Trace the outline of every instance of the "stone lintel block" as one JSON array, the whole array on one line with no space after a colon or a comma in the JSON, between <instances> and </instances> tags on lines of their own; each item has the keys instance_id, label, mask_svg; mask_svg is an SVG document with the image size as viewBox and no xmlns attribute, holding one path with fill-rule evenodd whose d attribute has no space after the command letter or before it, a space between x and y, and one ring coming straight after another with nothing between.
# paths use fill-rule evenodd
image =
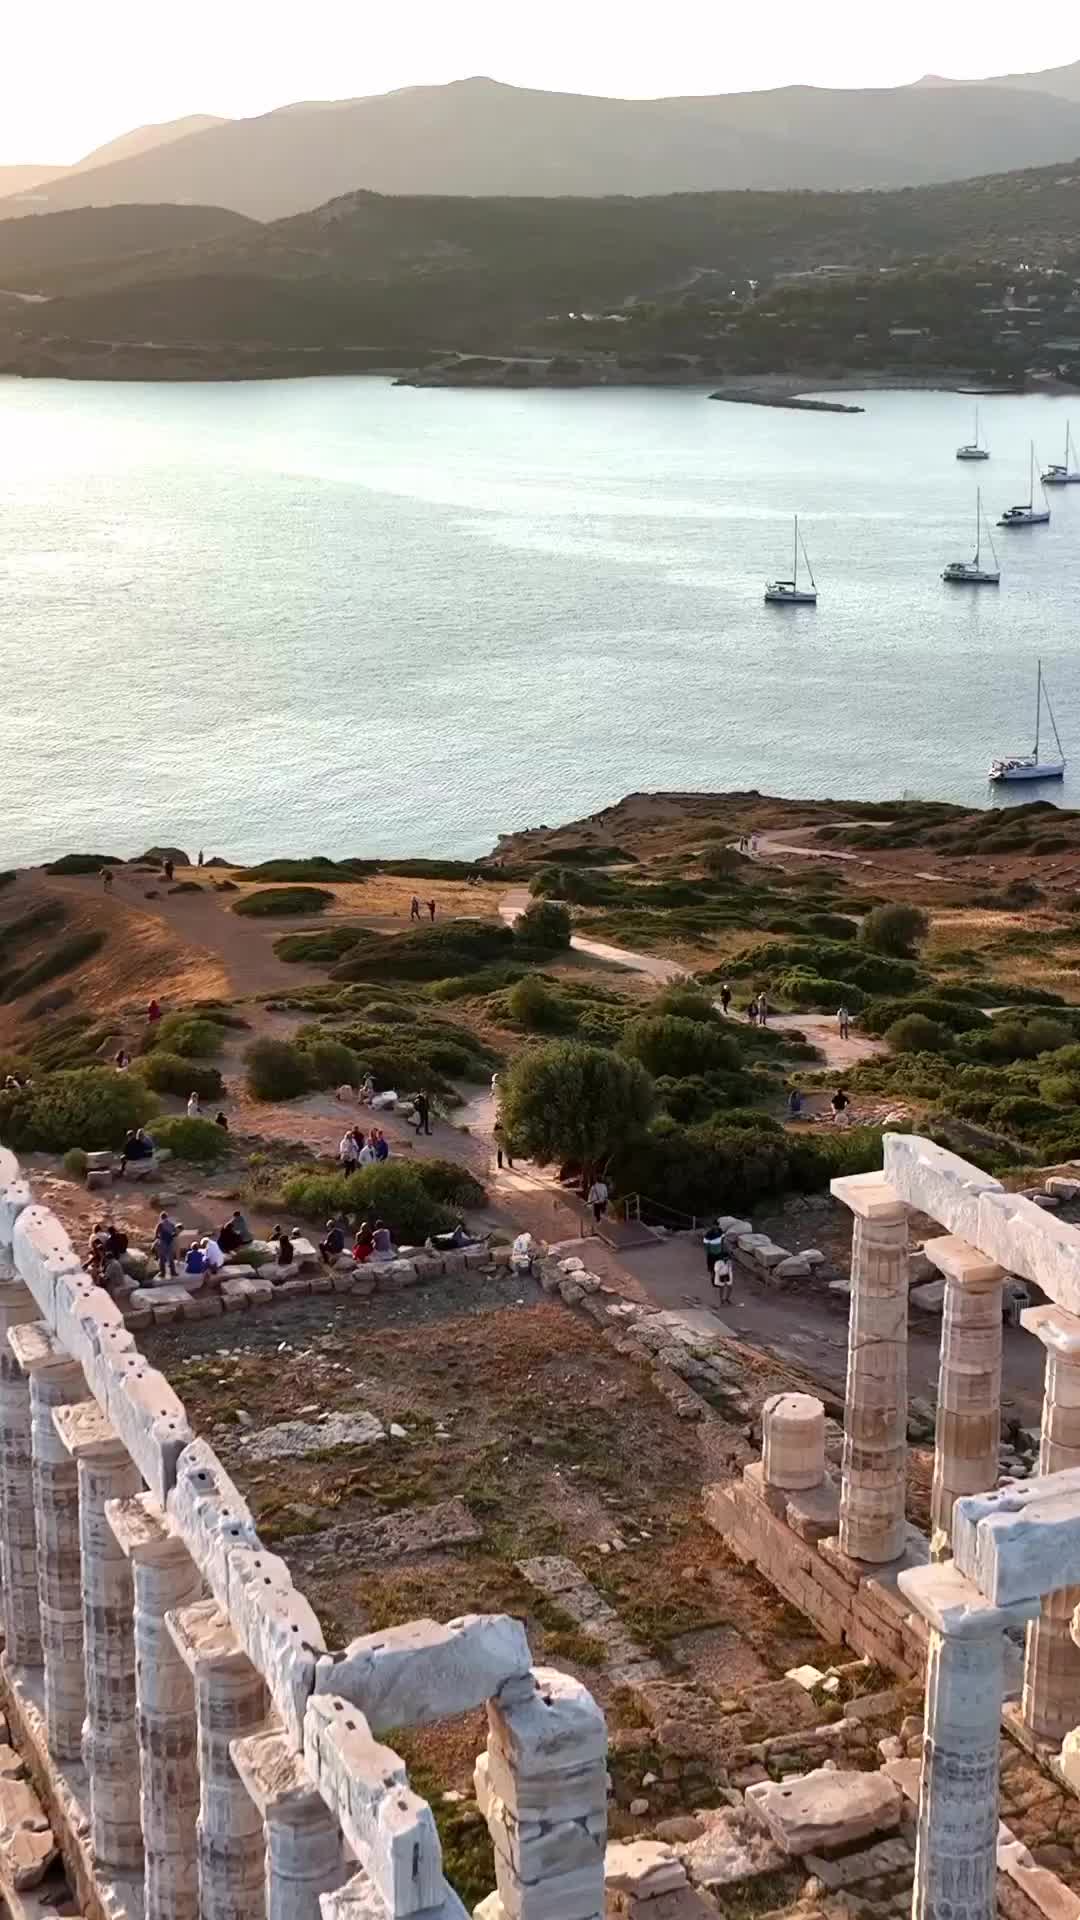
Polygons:
<instances>
[{"instance_id":1,"label":"stone lintel block","mask_svg":"<svg viewBox=\"0 0 1080 1920\"><path fill-rule=\"evenodd\" d=\"M365 1870L361 1868L343 1887L318 1895L322 1920L388 1920L387 1910L381 1897ZM456 1892L444 1880L441 1900L438 1906L418 1916L418 1920L468 1920L468 1913ZM492 1914L489 1920L500 1920L500 1916ZM497 1894L492 1894L488 1901L497 1900Z\"/></svg>"},{"instance_id":2,"label":"stone lintel block","mask_svg":"<svg viewBox=\"0 0 1080 1920\"><path fill-rule=\"evenodd\" d=\"M745 1799L769 1830L778 1846L789 1856L799 1856L823 1846L838 1846L897 1828L903 1800L899 1787L882 1773L814 1770L792 1781L759 1783L748 1787Z\"/></svg>"},{"instance_id":3,"label":"stone lintel block","mask_svg":"<svg viewBox=\"0 0 1080 1920\"><path fill-rule=\"evenodd\" d=\"M0 1147L0 1253L11 1247L15 1223L19 1216L30 1204L31 1197L28 1185L23 1179L17 1158L10 1150Z\"/></svg>"},{"instance_id":4,"label":"stone lintel block","mask_svg":"<svg viewBox=\"0 0 1080 1920\"><path fill-rule=\"evenodd\" d=\"M502 1750L512 1768L528 1776L580 1767L606 1758L607 1738L605 1718L588 1690L573 1677L553 1669L536 1668L536 1690L526 1700L510 1704L491 1698L488 1703L488 1717L491 1740Z\"/></svg>"},{"instance_id":5,"label":"stone lintel block","mask_svg":"<svg viewBox=\"0 0 1080 1920\"><path fill-rule=\"evenodd\" d=\"M305 1719L305 1763L322 1797L338 1820L347 1845L365 1860L374 1887L394 1915L416 1914L441 1903L443 1884L441 1850L431 1809L408 1787L401 1758L375 1740L362 1713L343 1700L324 1693L310 1699Z\"/></svg>"},{"instance_id":6,"label":"stone lintel block","mask_svg":"<svg viewBox=\"0 0 1080 1920\"><path fill-rule=\"evenodd\" d=\"M982 1196L1001 1193L1001 1183L955 1154L918 1135L885 1133L883 1137L884 1176L909 1206L941 1224L949 1232L993 1253L979 1233L979 1207Z\"/></svg>"},{"instance_id":7,"label":"stone lintel block","mask_svg":"<svg viewBox=\"0 0 1080 1920\"><path fill-rule=\"evenodd\" d=\"M899 1589L915 1610L935 1629L946 1637L966 1639L981 1639L993 1636L1007 1627L1024 1623L1039 1616L1039 1597L1003 1606L996 1605L951 1561L901 1571L898 1577Z\"/></svg>"},{"instance_id":8,"label":"stone lintel block","mask_svg":"<svg viewBox=\"0 0 1080 1920\"><path fill-rule=\"evenodd\" d=\"M151 1492L163 1505L175 1480L178 1460L191 1438L185 1407L165 1377L134 1351L112 1355L106 1406L108 1417Z\"/></svg>"},{"instance_id":9,"label":"stone lintel block","mask_svg":"<svg viewBox=\"0 0 1080 1920\"><path fill-rule=\"evenodd\" d=\"M305 1766L302 1755L295 1750L289 1737L280 1729L268 1729L246 1737L230 1740L229 1751L234 1765L252 1800L262 1815L288 1817L290 1810L299 1815L314 1801L324 1805Z\"/></svg>"},{"instance_id":10,"label":"stone lintel block","mask_svg":"<svg viewBox=\"0 0 1080 1920\"><path fill-rule=\"evenodd\" d=\"M1046 1595L1063 1588L1080 1585L1080 1469L1074 1468L1005 1487L996 1492L975 1492L958 1502L953 1515L954 1554L957 1567L995 1603L1004 1607L1021 1600Z\"/></svg>"},{"instance_id":11,"label":"stone lintel block","mask_svg":"<svg viewBox=\"0 0 1080 1920\"><path fill-rule=\"evenodd\" d=\"M169 1516L211 1589L224 1605L228 1600L227 1555L235 1547L260 1547L254 1520L245 1500L209 1444L201 1439L190 1440L178 1457L174 1484L169 1493L167 1505Z\"/></svg>"},{"instance_id":12,"label":"stone lintel block","mask_svg":"<svg viewBox=\"0 0 1080 1920\"><path fill-rule=\"evenodd\" d=\"M106 1518L116 1540L126 1558L139 1564L153 1565L168 1562L182 1547L182 1543L170 1527L164 1511L152 1494L140 1494L132 1496L108 1500L105 1504Z\"/></svg>"},{"instance_id":13,"label":"stone lintel block","mask_svg":"<svg viewBox=\"0 0 1080 1920\"><path fill-rule=\"evenodd\" d=\"M53 1422L62 1443L69 1455L77 1462L82 1461L119 1464L127 1458L126 1451L95 1399L53 1408Z\"/></svg>"},{"instance_id":14,"label":"stone lintel block","mask_svg":"<svg viewBox=\"0 0 1080 1920\"><path fill-rule=\"evenodd\" d=\"M1004 1280L1004 1269L989 1259L975 1247L957 1235L951 1234L925 1241L922 1251L929 1261L949 1280L963 1287L981 1288L999 1285Z\"/></svg>"},{"instance_id":15,"label":"stone lintel block","mask_svg":"<svg viewBox=\"0 0 1080 1920\"><path fill-rule=\"evenodd\" d=\"M1080 1365L1080 1316L1054 1305L1025 1308L1020 1315L1020 1325L1041 1340L1049 1353L1060 1359Z\"/></svg>"},{"instance_id":16,"label":"stone lintel block","mask_svg":"<svg viewBox=\"0 0 1080 1920\"><path fill-rule=\"evenodd\" d=\"M906 1219L906 1210L902 1196L890 1182L886 1172L874 1172L836 1178L830 1182L830 1193L859 1218L867 1221L898 1222Z\"/></svg>"},{"instance_id":17,"label":"stone lintel block","mask_svg":"<svg viewBox=\"0 0 1080 1920\"><path fill-rule=\"evenodd\" d=\"M82 1265L61 1222L49 1209L32 1203L19 1213L12 1234L13 1256L16 1268L39 1306L43 1319L51 1328L55 1327L55 1289L58 1278L65 1273L83 1273Z\"/></svg>"},{"instance_id":18,"label":"stone lintel block","mask_svg":"<svg viewBox=\"0 0 1080 1920\"><path fill-rule=\"evenodd\" d=\"M304 1711L315 1686L319 1657L325 1653L325 1641L317 1617L305 1597L294 1586L286 1562L262 1548L235 1547L226 1556L226 1590L223 1602L246 1653L265 1681L274 1704L296 1746L302 1746Z\"/></svg>"},{"instance_id":19,"label":"stone lintel block","mask_svg":"<svg viewBox=\"0 0 1080 1920\"><path fill-rule=\"evenodd\" d=\"M1010 1272L1036 1283L1053 1304L1080 1315L1080 1230L1017 1194L988 1192L980 1198L978 1225L973 1242Z\"/></svg>"},{"instance_id":20,"label":"stone lintel block","mask_svg":"<svg viewBox=\"0 0 1080 1920\"><path fill-rule=\"evenodd\" d=\"M317 1688L339 1695L359 1707L375 1732L397 1726L418 1725L464 1713L482 1704L508 1680L529 1674L532 1659L522 1623L506 1615L466 1615L442 1625L430 1620L418 1620L352 1641L338 1661L320 1661Z\"/></svg>"}]
</instances>

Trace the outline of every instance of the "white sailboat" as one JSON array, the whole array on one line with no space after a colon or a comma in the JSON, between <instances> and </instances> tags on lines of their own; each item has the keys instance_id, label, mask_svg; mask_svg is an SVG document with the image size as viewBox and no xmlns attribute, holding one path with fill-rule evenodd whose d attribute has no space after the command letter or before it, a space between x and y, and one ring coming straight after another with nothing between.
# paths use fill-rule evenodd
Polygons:
<instances>
[{"instance_id":1,"label":"white sailboat","mask_svg":"<svg viewBox=\"0 0 1080 1920\"><path fill-rule=\"evenodd\" d=\"M764 598L766 603L777 605L816 605L818 596L815 581L804 544L800 536L797 514L794 521L793 566L791 580L777 580L766 584ZM800 586L798 576L798 566L800 547L810 582L809 587Z\"/></svg>"},{"instance_id":2,"label":"white sailboat","mask_svg":"<svg viewBox=\"0 0 1080 1920\"><path fill-rule=\"evenodd\" d=\"M957 448L956 455L957 460L966 461L984 461L990 459L989 450L980 443L979 434L979 412L976 406L975 413L975 430L972 442L964 444Z\"/></svg>"},{"instance_id":3,"label":"white sailboat","mask_svg":"<svg viewBox=\"0 0 1080 1920\"><path fill-rule=\"evenodd\" d=\"M1078 462L1076 450L1071 438L1071 425L1067 422L1064 463L1052 462L1040 477L1043 486L1063 486L1071 484L1080 484L1080 466Z\"/></svg>"},{"instance_id":4,"label":"white sailboat","mask_svg":"<svg viewBox=\"0 0 1080 1920\"><path fill-rule=\"evenodd\" d=\"M1051 704L1043 682L1040 659L1038 667L1035 734L1034 748L1030 754L1013 755L994 759L989 770L989 780L994 783L1058 779L1063 778L1066 764ZM1044 697L1057 749L1057 759L1040 758L1040 730L1042 706Z\"/></svg>"},{"instance_id":5,"label":"white sailboat","mask_svg":"<svg viewBox=\"0 0 1080 1920\"><path fill-rule=\"evenodd\" d=\"M1000 582L1000 571L998 567L996 551L988 528L987 534L994 560L994 568L983 566L981 559L981 539L983 519L981 508L981 490L977 495L976 541L974 556L971 561L955 561L947 564L942 573L942 580L952 584L991 584L997 586Z\"/></svg>"},{"instance_id":6,"label":"white sailboat","mask_svg":"<svg viewBox=\"0 0 1080 1920\"><path fill-rule=\"evenodd\" d=\"M1030 448L1029 485L1029 498L1027 503L1012 506L1006 509L999 520L998 525L1005 528L1014 528L1045 524L1049 523L1051 517L1050 508L1046 503L1040 508L1036 508L1034 501L1035 451L1033 441Z\"/></svg>"}]
</instances>

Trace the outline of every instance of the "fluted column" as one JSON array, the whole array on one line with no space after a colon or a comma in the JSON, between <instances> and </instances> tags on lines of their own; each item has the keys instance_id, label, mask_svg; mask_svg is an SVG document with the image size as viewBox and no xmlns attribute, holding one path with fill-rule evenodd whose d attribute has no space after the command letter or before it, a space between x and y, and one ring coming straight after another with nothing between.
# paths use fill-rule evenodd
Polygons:
<instances>
[{"instance_id":1,"label":"fluted column","mask_svg":"<svg viewBox=\"0 0 1080 1920\"><path fill-rule=\"evenodd\" d=\"M1039 1608L1037 1599L1001 1609L994 1606L949 1562L900 1572L898 1586L929 1625L926 1699L912 1920L996 1920L996 1887L1000 1722L1004 1688L1004 1629L1031 1619Z\"/></svg>"},{"instance_id":2,"label":"fluted column","mask_svg":"<svg viewBox=\"0 0 1080 1920\"><path fill-rule=\"evenodd\" d=\"M60 1760L81 1760L85 1701L81 1563L78 1500L78 1472L59 1437L53 1419L54 1408L86 1398L84 1374L43 1323L37 1322L15 1328L8 1334L12 1351L30 1380L32 1488L37 1537L38 1585L44 1670L45 1715L52 1755Z\"/></svg>"},{"instance_id":3,"label":"fluted column","mask_svg":"<svg viewBox=\"0 0 1080 1920\"><path fill-rule=\"evenodd\" d=\"M937 1552L951 1537L953 1504L961 1496L993 1490L997 1484L1000 1438L1003 1269L961 1238L949 1235L925 1242L924 1253L945 1277L945 1289L931 1510Z\"/></svg>"},{"instance_id":4,"label":"fluted column","mask_svg":"<svg viewBox=\"0 0 1080 1920\"><path fill-rule=\"evenodd\" d=\"M320 1920L319 1896L340 1888L350 1869L345 1867L339 1825L312 1784L302 1757L294 1752L285 1734L275 1728L230 1743L231 1757L248 1795L264 1817L266 1857L265 1878L267 1920Z\"/></svg>"},{"instance_id":5,"label":"fluted column","mask_svg":"<svg viewBox=\"0 0 1080 1920\"><path fill-rule=\"evenodd\" d=\"M229 1744L264 1728L268 1696L261 1676L243 1652L227 1618L211 1600L168 1614L168 1626L177 1648L194 1679L196 1708L200 1797L197 1838L200 1920L265 1920L265 1846L262 1817L235 1768Z\"/></svg>"},{"instance_id":6,"label":"fluted column","mask_svg":"<svg viewBox=\"0 0 1080 1920\"><path fill-rule=\"evenodd\" d=\"M907 1210L896 1191L880 1174L867 1174L833 1180L830 1191L854 1213L844 1442L839 1531L840 1550L853 1558L881 1565L902 1554L907 1534L905 1503L907 1404L907 1331L908 1291Z\"/></svg>"},{"instance_id":7,"label":"fluted column","mask_svg":"<svg viewBox=\"0 0 1080 1920\"><path fill-rule=\"evenodd\" d=\"M35 1667L42 1665L35 1512L32 1488L31 1422L29 1381L9 1343L8 1332L37 1320L40 1312L27 1287L18 1279L8 1257L0 1251L0 1601L6 1657L9 1665Z\"/></svg>"},{"instance_id":8,"label":"fluted column","mask_svg":"<svg viewBox=\"0 0 1080 1920\"><path fill-rule=\"evenodd\" d=\"M166 1626L167 1613L190 1605L202 1592L201 1578L183 1543L170 1532L164 1514L152 1495L109 1501L105 1515L131 1571L134 1593L136 1730L144 1856L144 1920L198 1920L197 1820L199 1801L195 1703L193 1679Z\"/></svg>"},{"instance_id":9,"label":"fluted column","mask_svg":"<svg viewBox=\"0 0 1080 1920\"><path fill-rule=\"evenodd\" d=\"M1080 1724L1080 1649L1071 1636L1072 1615L1080 1603L1080 1588L1067 1588L1043 1597L1039 1618L1030 1625L1027 1635L1022 1708L1025 1725L1040 1740L1058 1747L1068 1732ZM1039 1466L1040 1476L1080 1466L1080 1318L1054 1305L1024 1310L1020 1324L1041 1340L1047 1352Z\"/></svg>"},{"instance_id":10,"label":"fluted column","mask_svg":"<svg viewBox=\"0 0 1080 1920\"><path fill-rule=\"evenodd\" d=\"M138 1751L131 1735L135 1716L135 1659L132 1579L128 1564L105 1517L105 1502L134 1495L142 1489L141 1475L95 1400L56 1408L53 1417L58 1436L78 1472L86 1710L83 1732L83 1758L88 1778L92 1845L98 1862L123 1872L142 1865Z\"/></svg>"}]
</instances>

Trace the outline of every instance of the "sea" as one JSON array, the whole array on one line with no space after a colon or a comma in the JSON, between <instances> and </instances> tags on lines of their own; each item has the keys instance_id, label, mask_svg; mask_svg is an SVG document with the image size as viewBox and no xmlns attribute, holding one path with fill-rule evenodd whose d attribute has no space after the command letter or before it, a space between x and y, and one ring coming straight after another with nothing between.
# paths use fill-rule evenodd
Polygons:
<instances>
[{"instance_id":1,"label":"sea","mask_svg":"<svg viewBox=\"0 0 1080 1920\"><path fill-rule=\"evenodd\" d=\"M973 432L973 401L953 392L878 391L840 396L863 413L816 413L710 401L708 389L492 392L398 388L382 377L223 384L78 383L0 379L0 869L75 850L130 855L157 841L246 861L279 854L476 856L505 831L572 820L639 790L732 790L853 799L931 798L987 807L1040 797L1080 807L1080 486L1054 492L1050 527L994 534L1003 574L999 590L946 587L941 566L974 550L977 485L990 520L1027 495L1029 440L1042 463L1062 457L1071 403L1080 435L1080 397L993 397L979 403L989 462L958 464L954 449ZM1039 658L1069 764L1064 784L993 791L985 778L992 754L1031 748ZM789 572L796 511L821 596L814 610L765 606L765 578Z\"/></svg>"}]
</instances>

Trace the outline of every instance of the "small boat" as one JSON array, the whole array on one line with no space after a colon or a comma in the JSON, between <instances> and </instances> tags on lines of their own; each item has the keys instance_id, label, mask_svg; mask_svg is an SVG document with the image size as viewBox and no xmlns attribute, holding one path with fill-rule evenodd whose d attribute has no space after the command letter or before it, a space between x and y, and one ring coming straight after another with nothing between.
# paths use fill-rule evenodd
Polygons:
<instances>
[{"instance_id":1,"label":"small boat","mask_svg":"<svg viewBox=\"0 0 1080 1920\"><path fill-rule=\"evenodd\" d=\"M1064 776L1066 764L1051 704L1043 682L1040 659L1038 667L1035 736L1032 753L995 758L990 765L989 778L992 783L1060 779ZM1057 748L1057 758L1053 760L1040 758L1040 731L1042 707L1044 697Z\"/></svg>"},{"instance_id":2,"label":"small boat","mask_svg":"<svg viewBox=\"0 0 1080 1920\"><path fill-rule=\"evenodd\" d=\"M942 573L942 580L951 584L996 585L1000 584L1000 572L998 568L996 551L988 528L987 533L995 564L993 568L985 567L981 561L981 538L983 518L981 507L981 492L977 492L976 546L973 559L969 561L954 561L946 565Z\"/></svg>"},{"instance_id":3,"label":"small boat","mask_svg":"<svg viewBox=\"0 0 1080 1920\"><path fill-rule=\"evenodd\" d=\"M798 515L794 521L794 537L792 578L788 580L778 580L768 583L765 588L764 599L767 604L780 605L817 605L817 596L816 584L804 545L799 532ZM810 583L809 587L799 585L798 568L800 548L802 553Z\"/></svg>"},{"instance_id":4,"label":"small boat","mask_svg":"<svg viewBox=\"0 0 1080 1920\"><path fill-rule=\"evenodd\" d=\"M975 428L973 441L962 445L956 450L956 459L963 461L984 461L990 459L989 450L980 443L979 434L979 412L976 406L975 415Z\"/></svg>"},{"instance_id":5,"label":"small boat","mask_svg":"<svg viewBox=\"0 0 1080 1920\"><path fill-rule=\"evenodd\" d=\"M999 527L1014 528L1045 524L1049 523L1051 516L1049 505L1045 504L1039 509L1034 506L1035 449L1032 441L1030 451L1029 490L1029 498L1027 503L1012 506L1006 509L997 523Z\"/></svg>"},{"instance_id":6,"label":"small boat","mask_svg":"<svg viewBox=\"0 0 1080 1920\"><path fill-rule=\"evenodd\" d=\"M1064 463L1051 463L1041 476L1042 486L1063 486L1071 484L1080 484L1080 464L1077 459L1076 449L1071 439L1071 426L1067 423Z\"/></svg>"}]
</instances>

